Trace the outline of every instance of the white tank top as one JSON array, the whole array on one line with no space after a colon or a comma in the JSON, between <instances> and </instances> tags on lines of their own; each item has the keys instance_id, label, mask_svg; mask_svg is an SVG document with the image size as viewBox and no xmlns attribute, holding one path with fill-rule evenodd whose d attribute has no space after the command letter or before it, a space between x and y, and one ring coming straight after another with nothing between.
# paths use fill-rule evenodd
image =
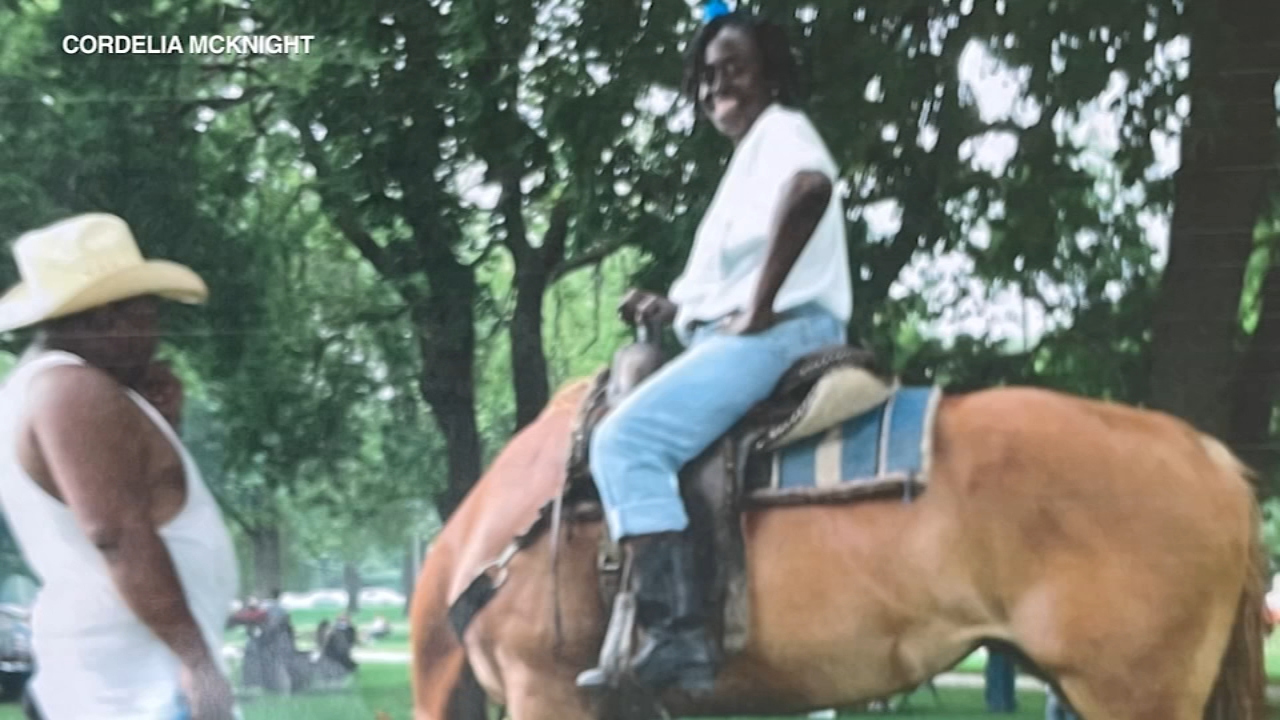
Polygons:
<instances>
[{"instance_id":1,"label":"white tank top","mask_svg":"<svg viewBox=\"0 0 1280 720\"><path fill-rule=\"evenodd\" d=\"M30 690L46 720L173 720L180 712L179 660L164 643L130 610L114 584L100 551L91 543L65 505L45 492L26 472L17 458L19 431L31 378L42 370L59 365L86 364L77 355L50 350L24 360L0 387L0 506L27 563L41 584L32 612L33 647L37 668ZM187 484L186 503L176 517L158 531L171 556L191 611L217 663L226 670L222 660L223 630L238 588L238 569L233 544L220 511L188 452L158 410L131 389L129 395L171 442L183 464Z\"/></svg>"}]
</instances>

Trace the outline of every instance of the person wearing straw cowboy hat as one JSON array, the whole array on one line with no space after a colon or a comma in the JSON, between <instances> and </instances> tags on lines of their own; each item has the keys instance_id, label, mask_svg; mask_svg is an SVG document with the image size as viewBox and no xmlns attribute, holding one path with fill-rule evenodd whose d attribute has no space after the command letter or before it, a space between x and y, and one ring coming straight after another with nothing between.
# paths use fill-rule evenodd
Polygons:
<instances>
[{"instance_id":1,"label":"person wearing straw cowboy hat","mask_svg":"<svg viewBox=\"0 0 1280 720\"><path fill-rule=\"evenodd\" d=\"M144 259L127 223L114 215L95 213L75 216L21 235L11 248L22 280L0 298L0 331L34 329L33 343L0 387L0 506L27 562L42 586L33 609L33 649L38 670L28 685L27 716L55 720L111 718L222 720L236 716L230 686L220 654L222 630L238 585L238 568L227 527L193 460L166 419L138 390L146 384L158 340L157 298L197 304L207 298L206 284L190 269L169 261Z\"/></svg>"}]
</instances>

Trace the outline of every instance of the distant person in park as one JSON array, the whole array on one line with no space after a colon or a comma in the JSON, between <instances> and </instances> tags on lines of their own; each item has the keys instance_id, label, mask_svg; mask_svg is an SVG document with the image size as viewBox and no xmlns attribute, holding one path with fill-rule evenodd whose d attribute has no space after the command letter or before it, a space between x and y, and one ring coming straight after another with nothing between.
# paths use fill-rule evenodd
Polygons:
<instances>
[{"instance_id":1,"label":"distant person in park","mask_svg":"<svg viewBox=\"0 0 1280 720\"><path fill-rule=\"evenodd\" d=\"M248 633L241 670L243 686L247 688L259 687L270 692L288 694L304 683L303 675L306 671L296 646L296 635L289 612L281 603L282 591L273 588L267 595L267 600L252 607L247 606L232 617L232 625L245 625ZM324 630L323 626L317 633L317 643Z\"/></svg>"},{"instance_id":2,"label":"distant person in park","mask_svg":"<svg viewBox=\"0 0 1280 720\"><path fill-rule=\"evenodd\" d=\"M357 634L348 614L342 614L336 620L333 626L328 632L322 647L322 656L336 662L348 672L353 672L359 668L352 655L353 650L357 642Z\"/></svg>"},{"instance_id":3,"label":"distant person in park","mask_svg":"<svg viewBox=\"0 0 1280 720\"><path fill-rule=\"evenodd\" d=\"M1017 672L1015 661L1010 653L998 647L988 646L984 674L985 686L984 696L988 712L1000 714L1009 714L1017 712L1016 684Z\"/></svg>"},{"instance_id":4,"label":"distant person in park","mask_svg":"<svg viewBox=\"0 0 1280 720\"><path fill-rule=\"evenodd\" d=\"M800 109L796 63L783 27L745 12L730 12L720 3L711 3L686 59L684 88L713 128L733 145L733 154L695 235L689 261L667 295L632 289L619 305L623 318L635 324L673 326L686 350L640 384L595 430L590 450L591 468L604 508L610 534L628 549L633 560L638 624L647 632L631 664L636 680L654 692L674 685L693 692L711 689L717 664L706 627L705 607L687 532L688 520L678 487L678 471L769 395L784 374L799 358L828 346L843 344L853 302L842 203L834 189L841 173L810 118ZM593 668L578 677L580 687L602 690L611 680L602 668Z\"/></svg>"},{"instance_id":5,"label":"distant person in park","mask_svg":"<svg viewBox=\"0 0 1280 720\"><path fill-rule=\"evenodd\" d=\"M357 631L348 613L342 613L336 619L334 624L333 631L344 636L345 640L353 646L357 643Z\"/></svg>"},{"instance_id":6,"label":"distant person in park","mask_svg":"<svg viewBox=\"0 0 1280 720\"><path fill-rule=\"evenodd\" d=\"M231 689L221 657L222 631L239 582L236 557L224 520L198 469L166 418L140 392L147 382L162 379L151 363L159 338L157 297L194 304L207 298L206 284L190 269L170 262L144 259L126 222L109 214L85 214L28 232L17 239L12 250L22 281L0 299L0 330L33 329L33 342L0 388L0 505L27 562L43 584L33 609L33 646L38 670L29 684L30 716L58 720L108 718L226 720L235 716Z\"/></svg>"},{"instance_id":7,"label":"distant person in park","mask_svg":"<svg viewBox=\"0 0 1280 720\"><path fill-rule=\"evenodd\" d=\"M265 615L256 638L261 658L263 677L262 686L273 692L290 693L298 682L296 636L289 612L282 604L282 591L278 588L272 588L263 607Z\"/></svg>"},{"instance_id":8,"label":"distant person in park","mask_svg":"<svg viewBox=\"0 0 1280 720\"><path fill-rule=\"evenodd\" d=\"M385 616L381 615L377 615L372 622L367 632L370 639L376 640L380 640L389 636L391 632L391 627L389 622Z\"/></svg>"},{"instance_id":9,"label":"distant person in park","mask_svg":"<svg viewBox=\"0 0 1280 720\"><path fill-rule=\"evenodd\" d=\"M282 603L283 591L278 588L273 588L268 592L267 600L262 606L266 616L264 623L264 629L269 632L287 636L292 643L294 639L294 631L289 613Z\"/></svg>"}]
</instances>

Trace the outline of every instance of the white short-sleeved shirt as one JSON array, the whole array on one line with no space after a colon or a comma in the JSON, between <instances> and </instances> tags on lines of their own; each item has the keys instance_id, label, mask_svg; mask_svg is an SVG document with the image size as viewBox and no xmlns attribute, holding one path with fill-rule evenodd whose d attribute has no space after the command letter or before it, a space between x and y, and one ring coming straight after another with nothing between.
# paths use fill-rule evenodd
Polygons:
<instances>
[{"instance_id":1,"label":"white short-sleeved shirt","mask_svg":"<svg viewBox=\"0 0 1280 720\"><path fill-rule=\"evenodd\" d=\"M828 176L834 186L838 179L836 163L805 113L774 103L762 113L738 145L699 228L686 267L669 291L669 298L679 307L674 327L682 342L689 343L691 322L713 321L750 307L767 256L771 230L781 209L784 190L797 172L816 171ZM846 323L852 312L852 293L842 203L834 191L827 209L775 298L774 310L779 313L814 301Z\"/></svg>"}]
</instances>

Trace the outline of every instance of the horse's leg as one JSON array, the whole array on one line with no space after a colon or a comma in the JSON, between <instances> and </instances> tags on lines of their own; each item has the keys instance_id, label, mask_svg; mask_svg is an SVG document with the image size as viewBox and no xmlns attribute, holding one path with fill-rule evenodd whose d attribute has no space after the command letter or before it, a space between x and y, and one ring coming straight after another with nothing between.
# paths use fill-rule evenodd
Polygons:
<instances>
[{"instance_id":1,"label":"horse's leg","mask_svg":"<svg viewBox=\"0 0 1280 720\"><path fill-rule=\"evenodd\" d=\"M1205 694L1176 687L1177 677L1163 677L1156 680L1166 689L1158 691L1144 687L1141 683L1152 680L1151 674L1136 668L1132 672L1116 677L1105 677L1101 673L1065 674L1060 681L1062 692L1078 716L1087 720L1202 720L1204 715Z\"/></svg>"},{"instance_id":2,"label":"horse's leg","mask_svg":"<svg viewBox=\"0 0 1280 720\"><path fill-rule=\"evenodd\" d=\"M1087 720L1098 718L1114 720L1203 720L1221 656L1224 641L1216 630L1212 632L1187 628L1170 627L1158 645L1162 649L1158 655L1155 642L1142 649L1122 639L1101 652L1108 657L1091 665L1064 671L1059 674L1059 682L1068 700L1079 715Z\"/></svg>"},{"instance_id":3,"label":"horse's leg","mask_svg":"<svg viewBox=\"0 0 1280 720\"><path fill-rule=\"evenodd\" d=\"M1015 625L1023 648L1056 679L1072 707L1087 720L1202 720L1224 650L1235 607L1229 595L1219 588L1173 590L1165 595L1163 613L1150 612L1150 597L1138 595L1140 586L1116 582L1099 582L1097 586L1109 588L1100 607L1085 596L1096 591L1087 584L1068 588L1056 583L1057 592L1046 591L1019 608Z\"/></svg>"},{"instance_id":4,"label":"horse's leg","mask_svg":"<svg viewBox=\"0 0 1280 720\"><path fill-rule=\"evenodd\" d=\"M507 714L511 720L595 720L597 713L585 694L575 686L575 674L563 672L561 667L541 668L523 663L507 670L504 678L507 683Z\"/></svg>"}]
</instances>

